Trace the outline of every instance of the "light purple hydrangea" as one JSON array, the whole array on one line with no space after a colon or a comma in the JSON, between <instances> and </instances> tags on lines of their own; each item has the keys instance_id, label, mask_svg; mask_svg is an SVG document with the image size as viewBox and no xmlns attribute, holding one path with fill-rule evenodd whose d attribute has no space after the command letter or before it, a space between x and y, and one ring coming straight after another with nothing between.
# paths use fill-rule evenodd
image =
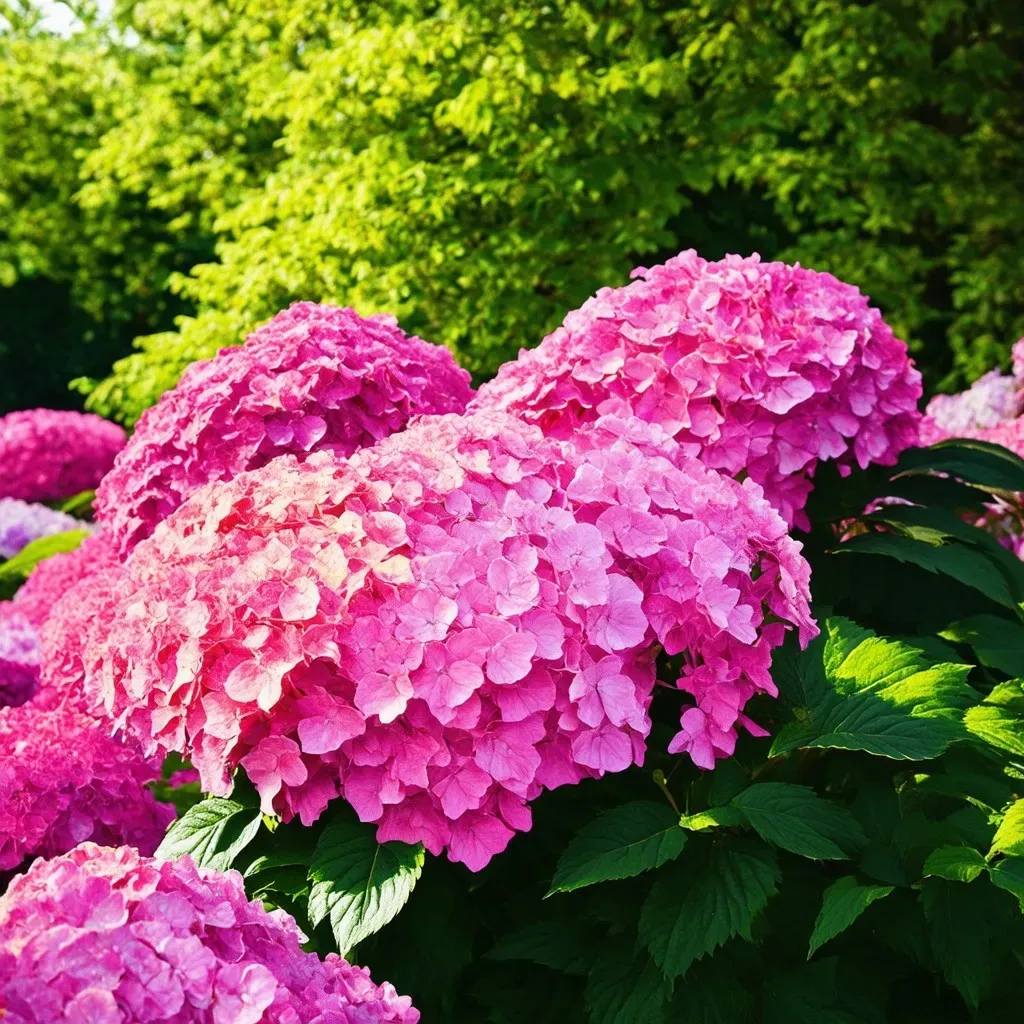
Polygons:
<instances>
[{"instance_id":1,"label":"light purple hydrangea","mask_svg":"<svg viewBox=\"0 0 1024 1024\"><path fill-rule=\"evenodd\" d=\"M34 695L38 687L40 654L37 632L29 620L9 602L2 602L0 606L0 707L22 705Z\"/></svg>"},{"instance_id":2,"label":"light purple hydrangea","mask_svg":"<svg viewBox=\"0 0 1024 1024\"><path fill-rule=\"evenodd\" d=\"M250 335L243 346L223 349L215 358L189 366L179 383L142 416L132 437L96 494L97 518L108 526L114 544L123 557L201 485L213 480L226 481L281 454L305 455L321 449L345 456L403 428L414 413L462 413L472 395L469 374L460 368L448 350L403 333L391 316L361 317L351 309L305 302L296 303Z\"/></svg>"},{"instance_id":3,"label":"light purple hydrangea","mask_svg":"<svg viewBox=\"0 0 1024 1024\"><path fill-rule=\"evenodd\" d=\"M0 498L0 559L10 559L31 542L49 535L87 528L83 522L67 514L39 504L33 504L14 498Z\"/></svg>"},{"instance_id":4,"label":"light purple hydrangea","mask_svg":"<svg viewBox=\"0 0 1024 1024\"><path fill-rule=\"evenodd\" d=\"M0 1016L5 1024L369 1024L417 1024L421 1015L388 982L377 986L366 971L331 953L323 961L300 948L304 940L293 919L282 911L268 912L258 901L248 902L239 873L197 869L188 858L167 862L144 857L131 848L108 849L85 843L60 857L34 863L0 898Z\"/></svg>"},{"instance_id":5,"label":"light purple hydrangea","mask_svg":"<svg viewBox=\"0 0 1024 1024\"><path fill-rule=\"evenodd\" d=\"M0 418L0 497L11 497L34 502L58 501L95 488L113 464L115 455L124 446L126 434L122 428L96 415L48 409L14 411Z\"/></svg>"}]
</instances>

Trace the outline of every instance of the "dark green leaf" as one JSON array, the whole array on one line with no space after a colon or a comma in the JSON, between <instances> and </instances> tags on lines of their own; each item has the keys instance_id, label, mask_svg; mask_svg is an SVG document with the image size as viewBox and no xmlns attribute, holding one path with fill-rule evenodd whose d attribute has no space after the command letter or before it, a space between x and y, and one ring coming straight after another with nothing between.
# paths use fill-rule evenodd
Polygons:
<instances>
[{"instance_id":1,"label":"dark green leaf","mask_svg":"<svg viewBox=\"0 0 1024 1024\"><path fill-rule=\"evenodd\" d=\"M589 1024L662 1024L665 1020L665 1007L671 992L656 964L643 952L633 953L624 942L605 943L604 950L591 970L587 984L585 1000Z\"/></svg>"},{"instance_id":2,"label":"dark green leaf","mask_svg":"<svg viewBox=\"0 0 1024 1024\"><path fill-rule=\"evenodd\" d=\"M816 920L810 941L808 959L824 944L851 926L872 903L890 894L893 890L893 886L860 885L854 876L844 876L829 887L824 894L822 906Z\"/></svg>"},{"instance_id":3,"label":"dark green leaf","mask_svg":"<svg viewBox=\"0 0 1024 1024\"><path fill-rule=\"evenodd\" d=\"M923 876L935 876L955 881L966 882L973 882L986 868L985 858L975 849L965 846L945 846L935 850L926 859L923 870Z\"/></svg>"},{"instance_id":4,"label":"dark green leaf","mask_svg":"<svg viewBox=\"0 0 1024 1024\"><path fill-rule=\"evenodd\" d=\"M1004 857L989 866L989 875L993 883L1000 888L1012 893L1024 905L1024 857Z\"/></svg>"},{"instance_id":5,"label":"dark green leaf","mask_svg":"<svg viewBox=\"0 0 1024 1024\"><path fill-rule=\"evenodd\" d=\"M338 821L328 825L317 844L309 870L309 878L313 884L309 899L309 917L315 927L328 918L342 956L363 939L384 927L405 905L422 871L424 860L423 847L396 842L377 843L372 826L346 821Z\"/></svg>"},{"instance_id":6,"label":"dark green leaf","mask_svg":"<svg viewBox=\"0 0 1024 1024\"><path fill-rule=\"evenodd\" d=\"M527 926L501 939L486 955L488 960L528 960L565 973L585 975L592 964L596 950L592 925L572 919L538 922Z\"/></svg>"},{"instance_id":7,"label":"dark green leaf","mask_svg":"<svg viewBox=\"0 0 1024 1024\"><path fill-rule=\"evenodd\" d=\"M680 826L676 815L667 804L650 801L638 801L609 810L579 831L561 856L548 894L570 891L603 881L626 878L657 867L678 856L686 842L687 834Z\"/></svg>"},{"instance_id":8,"label":"dark green leaf","mask_svg":"<svg viewBox=\"0 0 1024 1024\"><path fill-rule=\"evenodd\" d=\"M939 634L947 640L972 645L981 664L997 669L1013 677L1024 676L1024 628L1018 622L988 614L981 614L953 623Z\"/></svg>"}]
</instances>

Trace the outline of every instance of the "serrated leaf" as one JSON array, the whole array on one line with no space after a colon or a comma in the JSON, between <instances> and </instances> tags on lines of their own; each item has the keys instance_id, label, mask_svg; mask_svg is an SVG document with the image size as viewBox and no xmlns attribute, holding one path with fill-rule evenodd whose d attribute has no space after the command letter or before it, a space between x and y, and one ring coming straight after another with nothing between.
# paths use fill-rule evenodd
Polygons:
<instances>
[{"instance_id":1,"label":"serrated leaf","mask_svg":"<svg viewBox=\"0 0 1024 1024\"><path fill-rule=\"evenodd\" d=\"M228 799L212 797L196 804L171 824L156 852L156 856L172 860L188 854L197 865L226 870L231 867L234 860L257 835L261 824L261 816L259 812Z\"/></svg>"},{"instance_id":2,"label":"serrated leaf","mask_svg":"<svg viewBox=\"0 0 1024 1024\"><path fill-rule=\"evenodd\" d=\"M1024 907L1024 857L1005 857L988 866L990 877L994 885L1014 895Z\"/></svg>"},{"instance_id":3,"label":"serrated leaf","mask_svg":"<svg viewBox=\"0 0 1024 1024\"><path fill-rule=\"evenodd\" d=\"M985 698L980 705L969 709L965 715L965 726L971 734L991 746L1019 757L1024 757L1024 682L1016 679L998 684Z\"/></svg>"},{"instance_id":4,"label":"serrated leaf","mask_svg":"<svg viewBox=\"0 0 1024 1024\"><path fill-rule=\"evenodd\" d=\"M751 825L765 841L801 856L819 860L848 859L852 853L867 844L867 837L849 811L819 796L809 787L784 783L756 783L735 797L730 805L741 810Z\"/></svg>"},{"instance_id":5,"label":"serrated leaf","mask_svg":"<svg viewBox=\"0 0 1024 1024\"><path fill-rule=\"evenodd\" d=\"M49 535L32 541L11 558L0 563L0 581L19 581L26 578L39 563L57 554L70 552L78 548L91 533L86 528Z\"/></svg>"},{"instance_id":6,"label":"serrated leaf","mask_svg":"<svg viewBox=\"0 0 1024 1024\"><path fill-rule=\"evenodd\" d=\"M585 996L589 1024L662 1024L665 1020L665 1008L672 991L656 965L645 953L634 953L623 941L608 943L590 971Z\"/></svg>"},{"instance_id":7,"label":"serrated leaf","mask_svg":"<svg viewBox=\"0 0 1024 1024\"><path fill-rule=\"evenodd\" d=\"M627 878L657 867L678 856L686 842L687 834L680 826L676 815L667 804L651 801L637 801L607 811L580 830L560 857L548 895L570 891L603 881Z\"/></svg>"},{"instance_id":8,"label":"serrated leaf","mask_svg":"<svg viewBox=\"0 0 1024 1024\"><path fill-rule=\"evenodd\" d=\"M733 807L727 806L714 808L688 815L680 816L679 825L685 830L698 832L717 827L734 827L748 825L746 817L741 811Z\"/></svg>"},{"instance_id":9,"label":"serrated leaf","mask_svg":"<svg viewBox=\"0 0 1024 1024\"><path fill-rule=\"evenodd\" d=\"M716 949L736 934L750 941L753 921L767 904L782 876L771 848L758 844L715 844L701 871L688 862L662 874L649 893L641 912L639 935L668 979L684 975L693 963Z\"/></svg>"},{"instance_id":10,"label":"serrated leaf","mask_svg":"<svg viewBox=\"0 0 1024 1024\"><path fill-rule=\"evenodd\" d=\"M953 623L941 631L939 635L952 642L969 644L974 650L981 664L1001 671L1012 677L1024 676L1024 628L1019 623L992 614L980 614Z\"/></svg>"},{"instance_id":11,"label":"serrated leaf","mask_svg":"<svg viewBox=\"0 0 1024 1024\"><path fill-rule=\"evenodd\" d=\"M860 885L854 876L844 876L825 890L822 906L817 917L811 937L808 953L808 959L823 945L851 926L872 903L890 894L895 887L888 885Z\"/></svg>"},{"instance_id":12,"label":"serrated leaf","mask_svg":"<svg viewBox=\"0 0 1024 1024\"><path fill-rule=\"evenodd\" d=\"M536 922L502 938L484 957L490 960L527 960L569 974L586 975L594 959L595 947L592 924L571 919Z\"/></svg>"},{"instance_id":13,"label":"serrated leaf","mask_svg":"<svg viewBox=\"0 0 1024 1024\"><path fill-rule=\"evenodd\" d=\"M309 877L312 884L309 899L309 917L315 927L328 918L342 955L386 925L405 905L422 871L424 860L424 847L399 842L377 843L373 826L338 820L327 827L318 841L309 869Z\"/></svg>"},{"instance_id":14,"label":"serrated leaf","mask_svg":"<svg viewBox=\"0 0 1024 1024\"><path fill-rule=\"evenodd\" d=\"M965 682L971 666L945 663L930 664L922 652L899 642L883 639L844 618L829 618L822 633L799 658L796 666L807 713L803 718L785 727L776 737L771 750L771 756L802 747L835 748L857 750L895 759L925 760L938 756L955 740L967 735L962 721L965 710L979 699L975 691Z\"/></svg>"},{"instance_id":15,"label":"serrated leaf","mask_svg":"<svg viewBox=\"0 0 1024 1024\"><path fill-rule=\"evenodd\" d=\"M997 853L1001 853L1013 856L1024 854L1024 800L1018 800L1009 807L997 829L989 853L989 857Z\"/></svg>"},{"instance_id":16,"label":"serrated leaf","mask_svg":"<svg viewBox=\"0 0 1024 1024\"><path fill-rule=\"evenodd\" d=\"M954 881L969 882L974 881L986 868L985 858L976 850L967 846L944 846L935 850L927 857L923 869L923 876L935 876Z\"/></svg>"}]
</instances>

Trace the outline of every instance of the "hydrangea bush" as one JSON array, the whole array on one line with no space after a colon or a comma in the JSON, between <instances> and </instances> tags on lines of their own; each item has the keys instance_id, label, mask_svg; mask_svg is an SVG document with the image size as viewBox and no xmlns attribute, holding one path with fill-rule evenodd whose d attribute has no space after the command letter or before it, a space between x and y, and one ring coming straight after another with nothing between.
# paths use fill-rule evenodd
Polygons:
<instances>
[{"instance_id":1,"label":"hydrangea bush","mask_svg":"<svg viewBox=\"0 0 1024 1024\"><path fill-rule=\"evenodd\" d=\"M0 1013L8 1024L119 1024L126 1021L167 1024L415 1024L421 1018L408 997L398 995L390 984L375 985L367 972L334 955L323 960L301 949L303 937L290 917L247 900L240 874L199 870L187 859L171 862L152 860L129 848L110 850L86 842L60 857L36 863L0 897Z\"/></svg>"},{"instance_id":2,"label":"hydrangea bush","mask_svg":"<svg viewBox=\"0 0 1024 1024\"><path fill-rule=\"evenodd\" d=\"M4 467L0 486L0 498L16 498L30 502L58 501L95 488L111 467L116 455L125 444L125 432L121 427L96 415L47 409L33 409L10 413L0 418L0 466Z\"/></svg>"},{"instance_id":3,"label":"hydrangea bush","mask_svg":"<svg viewBox=\"0 0 1024 1024\"><path fill-rule=\"evenodd\" d=\"M223 349L215 358L191 365L178 384L141 418L129 443L98 491L95 508L123 555L207 480L228 481L243 471L260 467L279 454L326 450L345 456L402 428L415 413L463 412L471 396L470 379L447 350L404 334L391 316L359 317L353 310L305 302L294 304L251 335L242 347Z\"/></svg>"},{"instance_id":4,"label":"hydrangea bush","mask_svg":"<svg viewBox=\"0 0 1024 1024\"><path fill-rule=\"evenodd\" d=\"M803 511L817 464L832 459L845 469L877 463L891 464L902 450L916 443L921 378L908 359L907 349L859 291L827 274L785 264L732 256L710 263L689 249L657 267L636 269L630 286L601 289L536 348L505 364L473 401L473 409L503 409L539 425L546 433L562 438L602 414L632 414L656 424L712 469L754 479L789 523L808 527Z\"/></svg>"}]
</instances>

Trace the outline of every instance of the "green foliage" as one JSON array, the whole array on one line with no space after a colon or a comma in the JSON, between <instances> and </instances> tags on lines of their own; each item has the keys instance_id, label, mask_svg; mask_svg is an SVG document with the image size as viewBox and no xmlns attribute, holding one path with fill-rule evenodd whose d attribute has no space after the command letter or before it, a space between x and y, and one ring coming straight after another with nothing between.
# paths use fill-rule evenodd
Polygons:
<instances>
[{"instance_id":1,"label":"green foliage","mask_svg":"<svg viewBox=\"0 0 1024 1024\"><path fill-rule=\"evenodd\" d=\"M194 360L232 343L294 299L326 299L396 313L409 329L450 346L480 376L540 337L601 285L624 283L631 269L692 245L709 257L752 250L833 272L865 289L911 343L933 383L959 384L1000 360L1024 329L1024 144L1018 128L1024 16L1019 6L987 0L909 0L853 4L837 0L561 0L547 5L454 0L317 3L310 0L119 0L112 22L93 18L68 40L44 33L29 11L0 28L0 301L14 333L4 338L0 382L29 364L80 377L91 407L131 423ZM110 356L134 335L140 347L103 379ZM60 298L41 317L37 284ZM24 394L0 387L0 403L25 402Z\"/></svg>"},{"instance_id":2,"label":"green foliage","mask_svg":"<svg viewBox=\"0 0 1024 1024\"><path fill-rule=\"evenodd\" d=\"M83 528L45 536L31 541L11 558L0 562L0 598L7 599L12 595L40 562L56 554L69 552L77 549L89 534L89 530Z\"/></svg>"}]
</instances>

